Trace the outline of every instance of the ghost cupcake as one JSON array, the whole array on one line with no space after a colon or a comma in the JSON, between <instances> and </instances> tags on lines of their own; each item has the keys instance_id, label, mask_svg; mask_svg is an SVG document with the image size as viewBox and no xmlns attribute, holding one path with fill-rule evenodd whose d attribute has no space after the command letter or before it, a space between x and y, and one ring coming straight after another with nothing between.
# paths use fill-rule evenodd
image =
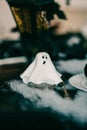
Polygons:
<instances>
[{"instance_id":1,"label":"ghost cupcake","mask_svg":"<svg viewBox=\"0 0 87 130\"><path fill-rule=\"evenodd\" d=\"M35 86L42 87L40 86L46 87L47 85L50 86L58 85L59 83L63 82L61 78L62 75L56 70L54 66L48 53L44 52L39 52L36 56L34 60L28 67L20 76L24 83L29 85L32 86L32 84L35 88Z\"/></svg>"}]
</instances>

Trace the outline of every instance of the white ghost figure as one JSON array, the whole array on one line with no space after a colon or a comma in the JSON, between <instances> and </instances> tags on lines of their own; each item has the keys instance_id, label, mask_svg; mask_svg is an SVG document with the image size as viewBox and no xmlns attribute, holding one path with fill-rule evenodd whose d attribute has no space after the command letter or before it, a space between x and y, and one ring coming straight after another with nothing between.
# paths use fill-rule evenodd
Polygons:
<instances>
[{"instance_id":1,"label":"white ghost figure","mask_svg":"<svg viewBox=\"0 0 87 130\"><path fill-rule=\"evenodd\" d=\"M36 56L34 60L28 67L20 76L25 84L29 84L27 83L31 82L35 84L37 84L46 83L52 85L56 85L60 83L61 82L63 82L61 78L61 74L56 70L54 66L48 53L44 52L39 52Z\"/></svg>"}]
</instances>

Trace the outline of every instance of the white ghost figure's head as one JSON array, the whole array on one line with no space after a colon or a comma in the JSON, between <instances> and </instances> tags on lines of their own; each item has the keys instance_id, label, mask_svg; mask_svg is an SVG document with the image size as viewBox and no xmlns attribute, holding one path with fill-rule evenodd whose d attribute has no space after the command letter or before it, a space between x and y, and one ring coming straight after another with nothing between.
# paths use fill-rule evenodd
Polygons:
<instances>
[{"instance_id":1,"label":"white ghost figure's head","mask_svg":"<svg viewBox=\"0 0 87 130\"><path fill-rule=\"evenodd\" d=\"M41 54L41 52L37 54L36 57L37 61L36 61L39 66L39 64L42 65L41 67L47 64L48 64L48 62L50 59L49 55L47 53L43 52Z\"/></svg>"},{"instance_id":2,"label":"white ghost figure's head","mask_svg":"<svg viewBox=\"0 0 87 130\"><path fill-rule=\"evenodd\" d=\"M58 72L54 66L48 53L44 52L41 52L37 53L37 54L34 60L28 67L20 76L22 79L24 83L29 84L27 83L31 82L35 84L48 83L46 84L56 85L61 82L63 82L61 78L61 74Z\"/></svg>"}]
</instances>

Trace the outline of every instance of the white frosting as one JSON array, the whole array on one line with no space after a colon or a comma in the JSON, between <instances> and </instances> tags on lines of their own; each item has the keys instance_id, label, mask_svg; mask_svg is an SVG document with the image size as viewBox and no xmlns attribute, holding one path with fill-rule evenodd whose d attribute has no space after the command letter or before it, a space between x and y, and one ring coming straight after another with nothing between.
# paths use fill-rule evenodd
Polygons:
<instances>
[{"instance_id":1,"label":"white frosting","mask_svg":"<svg viewBox=\"0 0 87 130\"><path fill-rule=\"evenodd\" d=\"M56 70L54 66L48 53L44 52L41 52L37 54L34 60L28 67L20 76L25 84L29 84L27 83L32 82L36 84L47 83L53 85L53 84L57 84L61 82L63 82L61 78L61 74Z\"/></svg>"}]
</instances>

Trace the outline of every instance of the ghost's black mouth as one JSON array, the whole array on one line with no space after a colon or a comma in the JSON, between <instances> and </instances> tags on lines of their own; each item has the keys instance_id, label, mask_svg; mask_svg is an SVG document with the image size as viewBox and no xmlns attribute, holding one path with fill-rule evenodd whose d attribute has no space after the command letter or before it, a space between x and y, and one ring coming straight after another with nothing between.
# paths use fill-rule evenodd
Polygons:
<instances>
[{"instance_id":1,"label":"ghost's black mouth","mask_svg":"<svg viewBox=\"0 0 87 130\"><path fill-rule=\"evenodd\" d=\"M47 63L45 62L47 61L43 61L43 64Z\"/></svg>"}]
</instances>

